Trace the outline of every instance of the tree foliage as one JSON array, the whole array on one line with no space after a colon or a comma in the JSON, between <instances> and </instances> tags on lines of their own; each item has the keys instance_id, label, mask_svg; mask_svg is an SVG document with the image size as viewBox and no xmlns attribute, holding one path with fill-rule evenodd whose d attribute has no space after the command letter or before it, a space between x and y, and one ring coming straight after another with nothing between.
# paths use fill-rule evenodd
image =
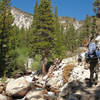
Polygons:
<instances>
[{"instance_id":1,"label":"tree foliage","mask_svg":"<svg viewBox=\"0 0 100 100\"><path fill-rule=\"evenodd\" d=\"M65 40L65 36L62 30L62 27L60 23L59 24L58 11L57 6L55 6L55 39L54 37L55 41L55 45L54 54L52 55L56 56L53 58L57 57L62 58L65 54L66 49Z\"/></svg>"},{"instance_id":2,"label":"tree foliage","mask_svg":"<svg viewBox=\"0 0 100 100\"><path fill-rule=\"evenodd\" d=\"M93 9L96 14L100 8L100 0L94 0L93 5Z\"/></svg>"},{"instance_id":3,"label":"tree foliage","mask_svg":"<svg viewBox=\"0 0 100 100\"><path fill-rule=\"evenodd\" d=\"M0 69L1 71L0 72L4 72L5 66L6 68L9 64L11 58L10 51L11 49L12 51L12 45L13 47L12 40L12 35L11 31L13 27L12 24L14 19L13 18L10 11L10 0L1 0L0 3L1 7L0 5Z\"/></svg>"},{"instance_id":4,"label":"tree foliage","mask_svg":"<svg viewBox=\"0 0 100 100\"><path fill-rule=\"evenodd\" d=\"M75 48L76 50L78 46L77 47L78 43L77 32L72 24L68 27L68 28L66 32L66 46L68 51L74 52Z\"/></svg>"},{"instance_id":5,"label":"tree foliage","mask_svg":"<svg viewBox=\"0 0 100 100\"><path fill-rule=\"evenodd\" d=\"M34 29L32 33L31 44L32 49L31 47L31 49L33 57L35 54L39 54L44 55L44 52L47 47L49 51L50 50L51 50L53 46L53 42L54 38L53 35L54 37L54 20L52 11L51 2L50 0L41 0L39 6L38 5L38 10L35 9L37 12L36 11L34 15L38 13L38 16L33 16L35 17L33 23L36 22L36 27L33 26L33 30Z\"/></svg>"}]
</instances>

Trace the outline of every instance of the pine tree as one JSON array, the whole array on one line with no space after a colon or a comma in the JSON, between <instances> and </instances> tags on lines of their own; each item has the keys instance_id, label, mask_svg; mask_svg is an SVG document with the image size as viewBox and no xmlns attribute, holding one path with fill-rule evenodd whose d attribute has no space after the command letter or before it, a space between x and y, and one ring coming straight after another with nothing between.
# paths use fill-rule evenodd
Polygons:
<instances>
[{"instance_id":1,"label":"pine tree","mask_svg":"<svg viewBox=\"0 0 100 100\"><path fill-rule=\"evenodd\" d=\"M38 40L40 48L40 50L38 47L39 52L43 53L42 52L41 49L44 50L47 48L49 49L52 48L54 36L54 20L52 10L51 4L51 0L43 0L39 2L41 3L40 4L38 9L39 19L38 32L38 36L39 36Z\"/></svg>"},{"instance_id":2,"label":"pine tree","mask_svg":"<svg viewBox=\"0 0 100 100\"><path fill-rule=\"evenodd\" d=\"M58 10L56 5L55 8L55 51L54 49L55 53L56 54L52 54L55 55L57 57L61 57L65 55L66 48L65 45L65 37L62 30L62 26L60 25L58 15Z\"/></svg>"},{"instance_id":3,"label":"pine tree","mask_svg":"<svg viewBox=\"0 0 100 100\"><path fill-rule=\"evenodd\" d=\"M88 36L89 38L90 33L90 29L91 19L87 14L84 26L85 32L84 36L85 34L86 38Z\"/></svg>"},{"instance_id":4,"label":"pine tree","mask_svg":"<svg viewBox=\"0 0 100 100\"><path fill-rule=\"evenodd\" d=\"M81 44L84 40L88 40L91 33L91 17L87 15L82 29L80 32L80 42Z\"/></svg>"},{"instance_id":5,"label":"pine tree","mask_svg":"<svg viewBox=\"0 0 100 100\"><path fill-rule=\"evenodd\" d=\"M32 36L33 40L32 43L34 47L33 50L34 55L33 53L34 56L35 53L38 54L44 55L44 51L47 47L48 49L52 47L53 43L53 41L54 35L53 37L54 33L53 35L54 31L54 20L52 11L51 2L50 0L41 0L40 3L39 7L38 8L38 20L37 27L35 32L33 32L33 38Z\"/></svg>"},{"instance_id":6,"label":"pine tree","mask_svg":"<svg viewBox=\"0 0 100 100\"><path fill-rule=\"evenodd\" d=\"M30 56L31 57L35 56L36 52L35 48L33 44L37 35L38 25L38 20L39 22L38 17L38 0L36 0L35 6L34 9L33 19L32 24L29 30L28 29L29 32L27 33L31 34L29 36L29 47L28 45L30 52L29 54Z\"/></svg>"},{"instance_id":7,"label":"pine tree","mask_svg":"<svg viewBox=\"0 0 100 100\"><path fill-rule=\"evenodd\" d=\"M12 37L11 38L12 48L15 50L19 45L20 44L18 40L19 40L19 37L18 36L20 32L19 28L15 25L14 24L11 31L12 35L11 34Z\"/></svg>"},{"instance_id":8,"label":"pine tree","mask_svg":"<svg viewBox=\"0 0 100 100\"><path fill-rule=\"evenodd\" d=\"M37 29L38 17L38 0L36 0L34 11L33 18L32 26L30 27L34 27L33 28L35 32L36 27Z\"/></svg>"},{"instance_id":9,"label":"pine tree","mask_svg":"<svg viewBox=\"0 0 100 100\"><path fill-rule=\"evenodd\" d=\"M90 19L92 19L91 26L91 35L94 37L96 37L97 33L96 32L96 26L97 28L96 23L96 17L94 16Z\"/></svg>"},{"instance_id":10,"label":"pine tree","mask_svg":"<svg viewBox=\"0 0 100 100\"><path fill-rule=\"evenodd\" d=\"M1 0L0 5L1 3L0 10L0 72L5 72L4 71L5 69L8 65L9 60L10 58L9 59L10 55L9 57L9 52L12 48L11 41L11 37L12 33L11 35L11 30L13 26L12 27L13 19L13 18L11 14L10 7L10 0ZM1 74L3 73L0 73Z\"/></svg>"},{"instance_id":11,"label":"pine tree","mask_svg":"<svg viewBox=\"0 0 100 100\"><path fill-rule=\"evenodd\" d=\"M41 71L45 71L43 73L45 74L46 73L45 70L45 66L47 62L47 60L49 53L47 52L51 52L54 45L53 41L54 43L54 18L52 10L51 1L52 0L41 0L37 11L38 11L38 17L35 19L38 19L36 27L36 31L32 33L33 35L32 40L30 44L34 46L31 47L34 47L30 50L32 50L32 54L34 57L37 53L38 54L42 55L43 62L42 64L42 68L43 70Z\"/></svg>"},{"instance_id":12,"label":"pine tree","mask_svg":"<svg viewBox=\"0 0 100 100\"><path fill-rule=\"evenodd\" d=\"M97 16L98 17L100 17L100 0L94 0L93 5L93 9Z\"/></svg>"},{"instance_id":13,"label":"pine tree","mask_svg":"<svg viewBox=\"0 0 100 100\"><path fill-rule=\"evenodd\" d=\"M67 50L72 52L73 53L76 48L77 50L77 33L73 25L70 25L66 32L66 44Z\"/></svg>"}]
</instances>

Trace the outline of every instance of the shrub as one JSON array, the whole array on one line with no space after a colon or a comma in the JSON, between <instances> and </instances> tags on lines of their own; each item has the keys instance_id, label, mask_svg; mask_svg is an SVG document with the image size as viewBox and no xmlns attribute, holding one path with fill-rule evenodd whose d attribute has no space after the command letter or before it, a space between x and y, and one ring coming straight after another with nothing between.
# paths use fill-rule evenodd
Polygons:
<instances>
[{"instance_id":1,"label":"shrub","mask_svg":"<svg viewBox=\"0 0 100 100\"><path fill-rule=\"evenodd\" d=\"M11 57L9 63L8 61L9 65L8 63L9 66L6 67L4 73L6 75L12 77L12 76L16 76L16 74L23 74L25 70L25 65L24 65L28 58L28 49L24 47L20 47L22 48L17 48L16 50L12 50L12 52L9 52L12 54L9 54L13 56Z\"/></svg>"},{"instance_id":2,"label":"shrub","mask_svg":"<svg viewBox=\"0 0 100 100\"><path fill-rule=\"evenodd\" d=\"M37 71L38 70L41 68L41 62L42 56L40 55L35 55L34 60L31 66L33 70Z\"/></svg>"}]
</instances>

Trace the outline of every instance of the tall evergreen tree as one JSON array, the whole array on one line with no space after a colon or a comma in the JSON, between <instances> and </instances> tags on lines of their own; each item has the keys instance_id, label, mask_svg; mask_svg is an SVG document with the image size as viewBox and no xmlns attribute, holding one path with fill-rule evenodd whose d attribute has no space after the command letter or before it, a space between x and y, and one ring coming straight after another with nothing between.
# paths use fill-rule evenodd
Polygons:
<instances>
[{"instance_id":1,"label":"tall evergreen tree","mask_svg":"<svg viewBox=\"0 0 100 100\"><path fill-rule=\"evenodd\" d=\"M33 32L33 38L32 36L33 40L32 43L34 47L33 50L33 56L35 53L38 54L44 55L44 50L47 48L51 48L53 44L54 32L54 19L52 11L51 2L50 0L41 0L40 3L39 7L38 8L38 20L37 27L35 32ZM34 20L33 21L34 23Z\"/></svg>"},{"instance_id":2,"label":"tall evergreen tree","mask_svg":"<svg viewBox=\"0 0 100 100\"><path fill-rule=\"evenodd\" d=\"M65 37L62 30L62 26L60 25L58 15L58 10L56 5L55 8L55 51L54 49L55 53L55 54L52 55L56 55L54 56L58 57L56 56L61 57L65 55L66 48L65 45Z\"/></svg>"},{"instance_id":3,"label":"tall evergreen tree","mask_svg":"<svg viewBox=\"0 0 100 100\"><path fill-rule=\"evenodd\" d=\"M0 9L0 72L4 72L4 69L8 66L9 58L9 52L12 48L11 41L11 34L12 36L11 32L13 20L13 18L11 14L10 7L10 0L1 0L0 3L1 4Z\"/></svg>"},{"instance_id":4,"label":"tall evergreen tree","mask_svg":"<svg viewBox=\"0 0 100 100\"><path fill-rule=\"evenodd\" d=\"M33 32L33 35L31 45L33 45L32 52L33 57L35 54L39 54L42 55L43 59L43 62L42 67L44 70L43 74L44 72L45 74L45 64L43 63L47 63L47 60L44 60L48 58L48 52L51 52L54 45L53 41L54 43L54 18L52 10L51 1L52 0L41 0L38 8L38 17L35 19L38 19L37 24L36 30L37 31Z\"/></svg>"}]
</instances>

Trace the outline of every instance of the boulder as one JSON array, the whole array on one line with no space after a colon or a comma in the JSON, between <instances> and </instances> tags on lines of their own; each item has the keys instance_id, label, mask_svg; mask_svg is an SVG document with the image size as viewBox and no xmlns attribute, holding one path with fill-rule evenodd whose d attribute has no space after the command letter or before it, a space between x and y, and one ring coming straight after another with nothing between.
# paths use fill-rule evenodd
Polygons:
<instances>
[{"instance_id":1,"label":"boulder","mask_svg":"<svg viewBox=\"0 0 100 100\"><path fill-rule=\"evenodd\" d=\"M4 95L0 94L0 100L12 100L12 98Z\"/></svg>"},{"instance_id":2,"label":"boulder","mask_svg":"<svg viewBox=\"0 0 100 100\"><path fill-rule=\"evenodd\" d=\"M30 91L26 94L25 99L26 100L44 100L41 95L41 93L42 89L34 89Z\"/></svg>"},{"instance_id":3,"label":"boulder","mask_svg":"<svg viewBox=\"0 0 100 100\"><path fill-rule=\"evenodd\" d=\"M30 86L29 81L28 83L24 77L21 77L19 78L9 82L6 87L6 94L9 96L18 96L22 97L25 96L25 95L28 91Z\"/></svg>"}]
</instances>

